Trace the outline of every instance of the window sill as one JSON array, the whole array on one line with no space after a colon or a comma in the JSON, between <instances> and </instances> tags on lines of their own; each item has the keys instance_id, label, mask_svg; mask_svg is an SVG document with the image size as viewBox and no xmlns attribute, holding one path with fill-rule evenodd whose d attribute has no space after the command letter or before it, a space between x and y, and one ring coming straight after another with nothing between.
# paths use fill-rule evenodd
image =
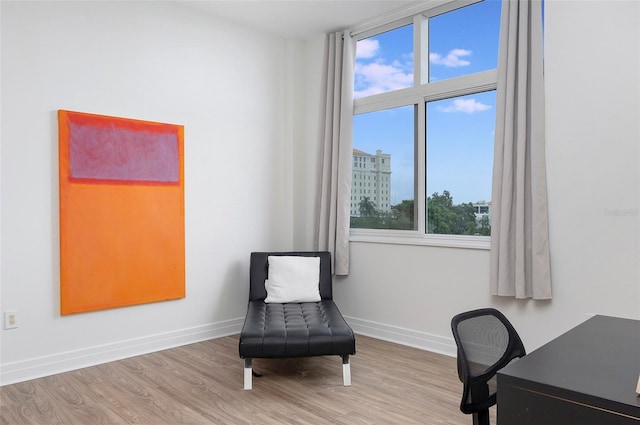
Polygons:
<instances>
[{"instance_id":1,"label":"window sill","mask_svg":"<svg viewBox=\"0 0 640 425\"><path fill-rule=\"evenodd\" d=\"M389 244L428 246L456 248L471 249L490 250L490 237L486 236L446 235L422 234L418 232L406 231L378 230L352 229L350 232L350 242L376 243Z\"/></svg>"}]
</instances>

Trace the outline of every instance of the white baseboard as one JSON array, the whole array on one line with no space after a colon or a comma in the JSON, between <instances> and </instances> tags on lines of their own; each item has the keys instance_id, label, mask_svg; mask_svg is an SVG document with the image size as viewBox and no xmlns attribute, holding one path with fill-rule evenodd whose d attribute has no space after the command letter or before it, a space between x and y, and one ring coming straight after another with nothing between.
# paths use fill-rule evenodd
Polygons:
<instances>
[{"instance_id":1,"label":"white baseboard","mask_svg":"<svg viewBox=\"0 0 640 425\"><path fill-rule=\"evenodd\" d=\"M183 329L127 340L60 353L0 365L0 386L6 385L113 361L144 354L239 333L245 318L238 318L220 322Z\"/></svg>"},{"instance_id":2,"label":"white baseboard","mask_svg":"<svg viewBox=\"0 0 640 425\"><path fill-rule=\"evenodd\" d=\"M7 385L118 360L230 335L239 334L245 318L238 318L225 321L183 329L97 346L4 364L0 364L0 386ZM456 353L456 346L452 337L446 337L352 317L345 316L345 319L357 334L371 337L442 354L454 357Z\"/></svg>"},{"instance_id":3,"label":"white baseboard","mask_svg":"<svg viewBox=\"0 0 640 425\"><path fill-rule=\"evenodd\" d=\"M345 316L345 319L353 329L355 333L379 339L433 352L453 357L456 356L457 349L453 337L444 337L428 333L366 320L353 317Z\"/></svg>"}]
</instances>

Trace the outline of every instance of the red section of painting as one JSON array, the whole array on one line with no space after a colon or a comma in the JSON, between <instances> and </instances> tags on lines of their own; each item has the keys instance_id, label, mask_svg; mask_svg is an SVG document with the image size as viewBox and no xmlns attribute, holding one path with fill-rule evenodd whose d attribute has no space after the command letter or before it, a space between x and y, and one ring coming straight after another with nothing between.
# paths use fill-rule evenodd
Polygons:
<instances>
[{"instance_id":1,"label":"red section of painting","mask_svg":"<svg viewBox=\"0 0 640 425\"><path fill-rule=\"evenodd\" d=\"M59 110L59 128L60 240L61 282L61 315L185 297L184 220L184 147L182 126Z\"/></svg>"},{"instance_id":2,"label":"red section of painting","mask_svg":"<svg viewBox=\"0 0 640 425\"><path fill-rule=\"evenodd\" d=\"M70 174L73 179L94 179L99 180L177 183L179 178L178 134L175 126L114 118L107 119L90 115L77 115L69 117Z\"/></svg>"}]
</instances>

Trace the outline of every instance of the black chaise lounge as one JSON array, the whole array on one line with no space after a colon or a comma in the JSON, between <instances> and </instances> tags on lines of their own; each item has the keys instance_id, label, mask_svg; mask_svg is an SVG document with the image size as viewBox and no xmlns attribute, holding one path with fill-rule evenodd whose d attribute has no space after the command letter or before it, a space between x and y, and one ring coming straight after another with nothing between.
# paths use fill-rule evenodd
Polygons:
<instances>
[{"instance_id":1,"label":"black chaise lounge","mask_svg":"<svg viewBox=\"0 0 640 425\"><path fill-rule=\"evenodd\" d=\"M342 316L332 298L331 256L329 252L253 252L250 259L250 288L248 309L239 341L239 355L244 361L244 389L248 390L252 388L252 358L284 358L335 355L341 356L343 365L343 384L348 387L351 383L349 356L355 354L355 340L354 333ZM319 292L320 300L316 302L290 302L286 303L266 302L267 292L265 281L269 276L269 257L319 257Z\"/></svg>"}]
</instances>

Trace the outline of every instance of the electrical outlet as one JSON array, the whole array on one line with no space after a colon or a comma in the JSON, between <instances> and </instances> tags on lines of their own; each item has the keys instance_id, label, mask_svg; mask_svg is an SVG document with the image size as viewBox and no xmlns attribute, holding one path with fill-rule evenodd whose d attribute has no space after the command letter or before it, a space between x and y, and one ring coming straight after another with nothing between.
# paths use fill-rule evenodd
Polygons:
<instances>
[{"instance_id":1,"label":"electrical outlet","mask_svg":"<svg viewBox=\"0 0 640 425\"><path fill-rule=\"evenodd\" d=\"M11 329L18 328L18 315L17 317L18 312L15 310L11 310L13 311L5 311L5 329Z\"/></svg>"}]
</instances>

